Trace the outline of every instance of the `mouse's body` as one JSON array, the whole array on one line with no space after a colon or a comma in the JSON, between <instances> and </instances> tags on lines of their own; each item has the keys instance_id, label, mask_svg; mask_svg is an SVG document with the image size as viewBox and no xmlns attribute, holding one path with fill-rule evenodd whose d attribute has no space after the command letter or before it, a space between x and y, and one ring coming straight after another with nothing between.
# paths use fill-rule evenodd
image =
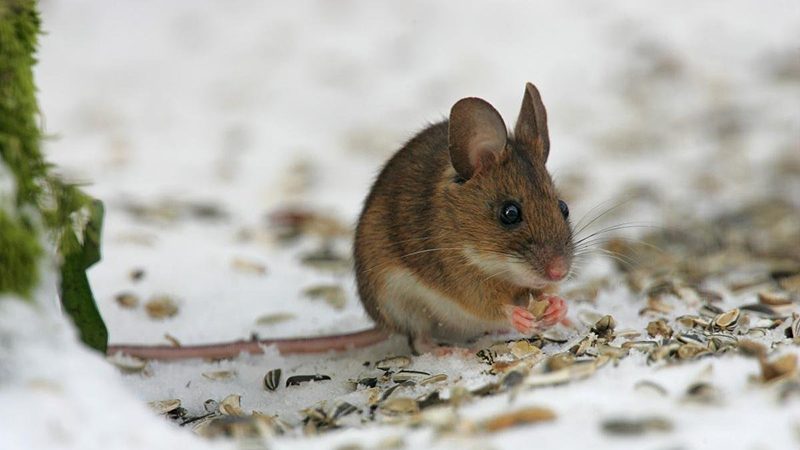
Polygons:
<instances>
[{"instance_id":1,"label":"mouse's body","mask_svg":"<svg viewBox=\"0 0 800 450\"><path fill-rule=\"evenodd\" d=\"M354 254L359 295L369 315L382 327L417 338L431 337L458 340L511 327L526 333L561 320L566 310L562 300L555 296L543 320L537 320L526 309L531 294L540 295L568 274L573 252L572 236L565 202L560 201L545 166L549 147L544 106L534 85L528 84L514 135L509 138L504 123L492 106L477 98L462 99L452 108L449 120L427 127L396 153L383 168L367 198L356 231Z\"/></svg>"}]
</instances>

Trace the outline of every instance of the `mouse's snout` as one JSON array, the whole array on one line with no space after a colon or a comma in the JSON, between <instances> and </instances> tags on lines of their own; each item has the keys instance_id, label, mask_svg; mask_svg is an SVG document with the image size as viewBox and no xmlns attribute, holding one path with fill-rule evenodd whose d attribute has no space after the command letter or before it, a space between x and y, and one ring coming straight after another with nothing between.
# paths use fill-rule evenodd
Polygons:
<instances>
[{"instance_id":1,"label":"mouse's snout","mask_svg":"<svg viewBox=\"0 0 800 450\"><path fill-rule=\"evenodd\" d=\"M558 281L562 279L567 275L569 268L566 261L563 257L554 257L551 261L547 266L545 271L548 278L553 281Z\"/></svg>"}]
</instances>

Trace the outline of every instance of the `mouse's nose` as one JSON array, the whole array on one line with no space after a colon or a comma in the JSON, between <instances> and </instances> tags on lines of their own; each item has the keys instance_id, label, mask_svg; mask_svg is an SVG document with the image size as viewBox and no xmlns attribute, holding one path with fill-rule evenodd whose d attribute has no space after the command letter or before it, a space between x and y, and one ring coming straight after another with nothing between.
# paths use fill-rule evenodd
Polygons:
<instances>
[{"instance_id":1,"label":"mouse's nose","mask_svg":"<svg viewBox=\"0 0 800 450\"><path fill-rule=\"evenodd\" d=\"M558 281L565 277L568 271L568 268L565 260L561 257L555 257L546 268L546 276L553 281Z\"/></svg>"}]
</instances>

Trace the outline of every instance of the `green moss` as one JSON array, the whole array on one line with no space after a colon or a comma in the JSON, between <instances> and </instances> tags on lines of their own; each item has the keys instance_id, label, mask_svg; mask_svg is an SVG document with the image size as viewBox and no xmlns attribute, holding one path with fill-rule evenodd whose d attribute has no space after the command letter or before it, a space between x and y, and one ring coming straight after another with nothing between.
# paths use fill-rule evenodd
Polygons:
<instances>
[{"instance_id":1,"label":"green moss","mask_svg":"<svg viewBox=\"0 0 800 450\"><path fill-rule=\"evenodd\" d=\"M39 111L35 96L36 92L32 68L36 62L35 55L41 23L35 0L0 0L0 157L15 179L16 198L12 199L12 209L20 209L28 205L39 211L51 237L58 240L72 225L71 214L88 204L88 198L73 186L62 182L50 174L50 165L45 162L40 147ZM6 215L4 219L0 250L1 272L0 292L29 292L32 284L37 281L35 260L41 253L34 228ZM78 249L64 243L73 241L62 240L59 244L62 255ZM17 243L11 242L11 236L21 241ZM21 264L20 268L7 266Z\"/></svg>"},{"instance_id":2,"label":"green moss","mask_svg":"<svg viewBox=\"0 0 800 450\"><path fill-rule=\"evenodd\" d=\"M0 292L17 294L30 299L32 288L38 281L37 261L42 252L33 227L23 221L13 218L6 212L0 209Z\"/></svg>"}]
</instances>

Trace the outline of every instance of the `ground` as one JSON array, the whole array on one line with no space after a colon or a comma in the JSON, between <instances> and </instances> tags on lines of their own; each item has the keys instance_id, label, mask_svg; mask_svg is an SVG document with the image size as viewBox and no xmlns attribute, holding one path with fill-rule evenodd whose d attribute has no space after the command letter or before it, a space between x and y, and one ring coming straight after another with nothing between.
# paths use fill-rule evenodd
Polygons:
<instances>
[{"instance_id":1,"label":"ground","mask_svg":"<svg viewBox=\"0 0 800 450\"><path fill-rule=\"evenodd\" d=\"M303 1L285 5L226 2L42 1L44 29L37 70L47 154L68 180L87 182L86 191L106 202L103 261L90 270L90 278L113 343L169 344L165 334L185 345L238 339L319 335L359 330L372 325L359 304L347 262L322 269L303 260L327 244L336 255L347 255L351 225L381 164L415 131L444 117L457 99L474 95L490 101L512 125L528 80L537 84L548 110L552 147L548 165L577 225L621 203L580 235L618 224L636 225L606 234L648 240L674 259L655 256L633 241L634 251L611 247L624 262L593 253L563 289L575 327L552 330L567 343L545 341L530 381L589 332L596 318L609 313L619 329L643 332L648 323L662 316L678 332L677 316L699 313L709 290L722 297L712 303L723 310L759 302L758 293L783 289L775 276L739 289L740 279L776 274L775 261L800 261L796 238L800 201L800 4L789 2L672 5L668 2L522 2L396 3ZM4 306L1 336L16 336L0 381L5 380L0 428L14 448L92 448L163 448L231 445L230 441L206 441L144 409L146 402L179 398L190 417L202 414L204 400L241 394L241 409L277 415L295 428L267 443L270 448L424 447L461 448L593 447L600 448L790 448L798 445L798 398L790 382L764 384L759 361L738 351L677 360L674 355L656 360L639 351L597 368L588 378L546 387L508 387L450 408L423 409L423 425L415 428L379 409L369 424L370 390L348 386L347 379L381 374L374 362L390 356L410 354L403 338L341 355L282 357L273 350L220 362L149 362L144 370L125 374L70 342L72 334L54 314ZM398 389L395 397L415 397L436 389L447 399L505 378L476 356L413 357L409 368L449 376L444 382ZM363 410L342 418L343 429L310 435L299 411L321 402L347 401ZM797 344L783 337L799 298L780 314L788 320L761 336L738 336L773 346L767 360L800 353ZM555 419L494 431L484 420L530 406L553 412ZM269 218L288 210L303 210L322 218L292 239ZM733 263L702 273L671 270L690 259L711 264L711 248ZM152 319L143 305L157 296L172 299L179 309L172 318ZM663 312L644 311L655 279L674 287L651 296L667 306ZM285 388L287 376L325 374L332 380ZM304 293L322 285L342 288L330 302ZM275 392L263 389L264 374L280 367L282 384ZM689 388L700 380L713 386L713 395L697 399ZM20 322L56 330L53 338L37 337ZM735 332L745 334L763 318L753 313ZM646 271L644 291L635 288L636 266ZM120 307L120 294L139 300L135 308ZM53 291L41 288L39 301L53 303ZM223 381L207 378L214 371L233 372ZM660 265L670 269L669 276L655 275Z\"/></svg>"}]
</instances>

